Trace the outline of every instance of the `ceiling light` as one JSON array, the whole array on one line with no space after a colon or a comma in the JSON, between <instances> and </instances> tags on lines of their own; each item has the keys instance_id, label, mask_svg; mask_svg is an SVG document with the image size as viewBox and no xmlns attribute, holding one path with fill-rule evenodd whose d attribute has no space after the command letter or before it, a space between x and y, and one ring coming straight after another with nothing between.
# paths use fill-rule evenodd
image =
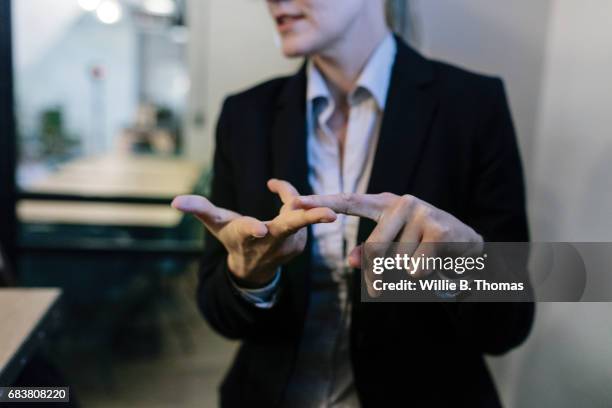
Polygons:
<instances>
[{"instance_id":1,"label":"ceiling light","mask_svg":"<svg viewBox=\"0 0 612 408\"><path fill-rule=\"evenodd\" d=\"M122 14L122 10L120 4L115 0L105 0L96 8L96 14L98 18L102 23L109 24L113 24L118 22L121 18Z\"/></svg>"},{"instance_id":2,"label":"ceiling light","mask_svg":"<svg viewBox=\"0 0 612 408\"><path fill-rule=\"evenodd\" d=\"M166 16L174 14L176 10L176 3L172 0L143 0L143 6L146 11L151 14L160 15Z\"/></svg>"}]
</instances>

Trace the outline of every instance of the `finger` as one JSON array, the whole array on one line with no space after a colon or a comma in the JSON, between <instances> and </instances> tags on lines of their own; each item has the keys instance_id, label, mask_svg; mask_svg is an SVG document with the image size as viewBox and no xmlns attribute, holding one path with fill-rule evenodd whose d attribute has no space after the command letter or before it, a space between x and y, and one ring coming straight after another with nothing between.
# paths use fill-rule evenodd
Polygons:
<instances>
[{"instance_id":1,"label":"finger","mask_svg":"<svg viewBox=\"0 0 612 408\"><path fill-rule=\"evenodd\" d=\"M232 211L215 206L207 199L203 197L195 195L183 195L175 198L170 206L180 211L194 215L214 234L215 234L228 223L234 219L240 217L240 215Z\"/></svg>"},{"instance_id":2,"label":"finger","mask_svg":"<svg viewBox=\"0 0 612 408\"><path fill-rule=\"evenodd\" d=\"M289 182L281 180L275 179L270 179L267 184L269 190L274 193L278 194L283 204L290 204L295 197L299 196L298 192Z\"/></svg>"},{"instance_id":3,"label":"finger","mask_svg":"<svg viewBox=\"0 0 612 408\"><path fill-rule=\"evenodd\" d=\"M403 229L400 233L397 242L404 244L414 244L414 249L421 240L423 235L422 228L420 228L415 221L414 216L410 221L410 222L405 225Z\"/></svg>"},{"instance_id":4,"label":"finger","mask_svg":"<svg viewBox=\"0 0 612 408\"><path fill-rule=\"evenodd\" d=\"M401 196L389 210L384 212L376 226L368 238L366 242L386 243L395 241L403 229L413 230L417 230L417 226L413 222L413 217L417 203L413 197L409 196ZM416 231L407 231L407 234L412 237L418 235Z\"/></svg>"},{"instance_id":5,"label":"finger","mask_svg":"<svg viewBox=\"0 0 612 408\"><path fill-rule=\"evenodd\" d=\"M420 229L416 228L408 228L405 226L399 237L398 242L402 244L402 248L406 250L405 252L411 256L415 251L419 244L422 235ZM356 268L361 268L362 254L364 249L362 244L354 248L350 253L348 257L348 262L351 267Z\"/></svg>"},{"instance_id":6,"label":"finger","mask_svg":"<svg viewBox=\"0 0 612 408\"><path fill-rule=\"evenodd\" d=\"M362 257L363 245L359 245L353 249L350 253L348 257L348 262L351 267L359 269L361 268L361 261Z\"/></svg>"},{"instance_id":7,"label":"finger","mask_svg":"<svg viewBox=\"0 0 612 408\"><path fill-rule=\"evenodd\" d=\"M418 278L422 278L430 274L433 270L427 269L425 260L430 259L436 256L436 247L432 242L428 242L425 240L420 243L414 252L413 257L423 257L423 262L421 262L417 268L409 272L413 277Z\"/></svg>"},{"instance_id":8,"label":"finger","mask_svg":"<svg viewBox=\"0 0 612 408\"><path fill-rule=\"evenodd\" d=\"M423 235L423 229L419 227L414 217L413 216L408 224L404 226L403 230L400 233L397 242L401 244L398 249L409 256L413 256L422 239Z\"/></svg>"},{"instance_id":9,"label":"finger","mask_svg":"<svg viewBox=\"0 0 612 408\"><path fill-rule=\"evenodd\" d=\"M338 213L363 217L378 221L384 210L393 203L397 196L389 193L381 194L341 194L301 196L295 199L295 205L299 208L309 209L307 208L325 207L329 208Z\"/></svg>"},{"instance_id":10,"label":"finger","mask_svg":"<svg viewBox=\"0 0 612 408\"><path fill-rule=\"evenodd\" d=\"M264 223L252 217L243 216L236 219L232 222L231 233L236 234L234 238L235 240L242 241L255 238L256 239L262 238L266 236L268 232L268 229ZM225 238L225 231L221 231L222 238Z\"/></svg>"},{"instance_id":11,"label":"finger","mask_svg":"<svg viewBox=\"0 0 612 408\"><path fill-rule=\"evenodd\" d=\"M268 229L271 235L277 237L285 237L295 233L306 226L318 223L330 223L335 221L337 217L333 211L327 208L315 208L308 210L299 210L289 211L281 214L267 224Z\"/></svg>"}]
</instances>

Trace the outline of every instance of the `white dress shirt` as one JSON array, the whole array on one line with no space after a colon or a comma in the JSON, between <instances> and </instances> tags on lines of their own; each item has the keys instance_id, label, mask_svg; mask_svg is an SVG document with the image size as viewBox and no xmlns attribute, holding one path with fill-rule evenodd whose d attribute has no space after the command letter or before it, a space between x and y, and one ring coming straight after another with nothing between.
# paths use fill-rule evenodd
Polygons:
<instances>
[{"instance_id":1,"label":"white dress shirt","mask_svg":"<svg viewBox=\"0 0 612 408\"><path fill-rule=\"evenodd\" d=\"M318 195L344 193L365 193L369 180L388 91L392 67L396 52L396 42L390 33L377 48L366 64L357 82L355 90L348 95L349 113L346 134L344 157L340 158L340 149L338 137L328 128L328 122L335 109L334 101L323 77L311 60L308 65L307 105L309 182L314 193ZM351 216L339 215L337 222L326 224L316 224L312 226L314 242L314 259L322 261L328 266L336 270L343 270L347 265L347 252L356 246L359 218Z\"/></svg>"},{"instance_id":2,"label":"white dress shirt","mask_svg":"<svg viewBox=\"0 0 612 408\"><path fill-rule=\"evenodd\" d=\"M308 179L314 194L366 193L375 153L397 47L394 37L389 33L371 55L357 81L355 89L348 95L349 115L347 121L344 157L341 157L339 138L329 128L328 123L335 109L335 104L324 77L311 60L307 66L307 153L309 170ZM356 246L359 218L340 214L334 223L312 225L312 259L315 266L323 266L331 271L331 277L336 284L338 301L341 306L342 322L341 334L337 336L338 342L348 345L350 321L349 271L347 259L348 253ZM331 383L326 401L315 401L314 406L354 406L357 402L350 365L348 353L344 353L340 361L335 357L333 364L339 366L330 377ZM280 271L271 284L263 288L254 290L238 288L245 298L261 308L268 308L274 306Z\"/></svg>"}]
</instances>

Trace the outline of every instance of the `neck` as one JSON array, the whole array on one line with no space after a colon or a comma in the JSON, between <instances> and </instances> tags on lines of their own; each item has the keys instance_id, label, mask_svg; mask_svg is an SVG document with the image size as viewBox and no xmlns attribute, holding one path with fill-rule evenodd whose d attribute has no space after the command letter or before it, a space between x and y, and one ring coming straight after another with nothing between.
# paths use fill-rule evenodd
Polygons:
<instances>
[{"instance_id":1,"label":"neck","mask_svg":"<svg viewBox=\"0 0 612 408\"><path fill-rule=\"evenodd\" d=\"M331 93L335 99L346 96L353 90L362 71L370 57L389 32L383 16L368 12L353 22L349 30L331 46L324 51L312 56L313 61L325 78ZM363 27L369 27L365 31Z\"/></svg>"}]
</instances>

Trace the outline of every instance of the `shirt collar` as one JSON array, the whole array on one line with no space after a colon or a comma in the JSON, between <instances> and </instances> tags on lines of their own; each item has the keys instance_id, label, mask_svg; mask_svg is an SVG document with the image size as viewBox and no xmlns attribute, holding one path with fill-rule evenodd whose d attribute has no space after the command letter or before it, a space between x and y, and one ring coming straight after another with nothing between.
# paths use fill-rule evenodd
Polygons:
<instances>
[{"instance_id":1,"label":"shirt collar","mask_svg":"<svg viewBox=\"0 0 612 408\"><path fill-rule=\"evenodd\" d=\"M312 102L318 98L322 98L329 99L331 96L328 88L322 75L315 65L312 60L309 60L307 67L307 98L308 102Z\"/></svg>"},{"instance_id":2,"label":"shirt collar","mask_svg":"<svg viewBox=\"0 0 612 408\"><path fill-rule=\"evenodd\" d=\"M392 67L394 62L397 51L397 44L392 34L388 33L369 58L362 72L357 81L357 85L356 90L362 88L368 91L374 98L379 108L384 110L390 83ZM307 67L307 100L311 103L318 98L324 98L328 101L331 97L329 90L321 72L317 69L314 63L310 60Z\"/></svg>"}]
</instances>

